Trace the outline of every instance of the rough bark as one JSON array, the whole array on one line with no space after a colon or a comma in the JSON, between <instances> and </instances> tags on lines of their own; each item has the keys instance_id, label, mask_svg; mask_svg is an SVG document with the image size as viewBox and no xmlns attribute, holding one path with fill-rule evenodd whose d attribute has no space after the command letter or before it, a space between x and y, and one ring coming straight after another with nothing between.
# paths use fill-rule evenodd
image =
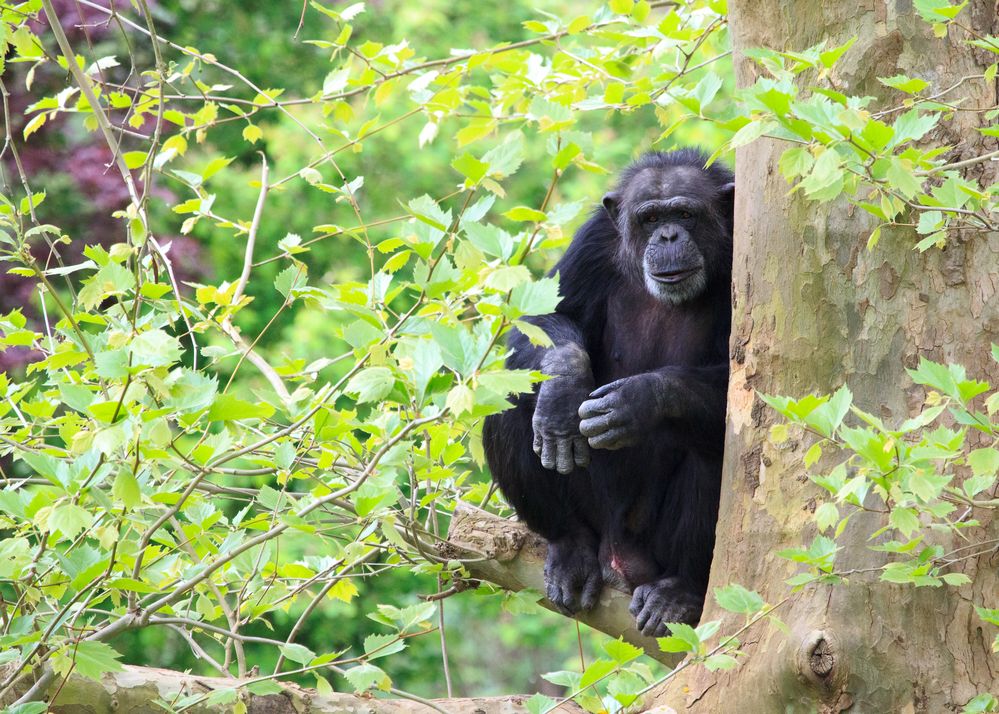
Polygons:
<instances>
[{"instance_id":1,"label":"rough bark","mask_svg":"<svg viewBox=\"0 0 999 714\"><path fill-rule=\"evenodd\" d=\"M739 151L736 162L737 181L732 368L723 488L711 586L737 582L759 591L770 604L790 593L784 582L797 568L774 552L811 542L816 530L809 516L820 490L808 481L801 459L810 442L771 446L766 435L773 418L754 393L801 395L849 384L860 407L889 419L906 418L921 404L924 394L904 373L921 357L965 364L971 375L995 384L999 375L987 352L999 333L999 236L967 235L943 251L913 252L914 235L902 230L886 232L873 252L864 247L873 224L841 203L821 206L792 194L776 166L784 145L763 139ZM957 712L974 694L997 688L999 665L971 603L994 605L999 586L995 562L985 557L965 564L974 584L959 589L894 586L879 582L876 575L852 577L849 585L812 587L793 596L777 613L790 628L789 636L761 623L742 638L750 657L735 671L714 674L696 666L684 670L650 700L667 711L728 712L736 701L740 712ZM755 46L798 51L827 38L831 47L859 36L834 78L840 91L884 97L889 93L876 79L901 74L926 78L942 88L982 71L993 60L959 44L956 31L948 44L935 39L907 0L820 3L788 0L729 0L739 85L755 82L757 68L740 53ZM837 568L870 568L883 562L865 540L881 523L875 516L856 519L841 537ZM981 137L968 122L976 117L958 113L941 140L956 146L952 161L995 150L995 140ZM996 3L973 0L961 18L981 34L996 34ZM972 80L955 92L973 107L996 105L996 87ZM741 625L708 600L703 619L724 619L723 633ZM973 535L983 540L997 537L999 523L991 522ZM976 171L995 171L984 163Z\"/></svg>"},{"instance_id":2,"label":"rough bark","mask_svg":"<svg viewBox=\"0 0 999 714\"><path fill-rule=\"evenodd\" d=\"M49 705L49 712L57 714L162 714L166 710L155 701L176 702L185 697L235 688L240 680L197 676L164 669L126 666L123 671L105 675L99 683L72 673L64 685L58 680L52 685L53 695L58 688L58 694ZM243 690L239 695L249 714L425 714L442 711L452 714L519 714L527 711L524 704L526 696L433 700L433 707L420 702L403 699L378 699L368 696L338 693L327 696L318 695L315 691L291 685L282 685L282 693L255 695ZM195 714L227 714L233 711L234 702L223 703L201 703L184 710ZM568 703L569 712L582 712L574 704Z\"/></svg>"},{"instance_id":3,"label":"rough bark","mask_svg":"<svg viewBox=\"0 0 999 714\"><path fill-rule=\"evenodd\" d=\"M522 524L499 517L466 504L458 504L449 528L447 549L453 554L469 559L466 566L473 578L489 582L512 592L529 588L543 593L545 589L543 570L547 547L545 541ZM671 667L680 659L676 655L662 652L653 638L643 636L635 627L635 619L628 611L631 595L606 586L595 609L575 615L579 621L614 637L622 637L625 641L644 648L648 655ZM544 597L539 603L554 612L558 610Z\"/></svg>"}]
</instances>

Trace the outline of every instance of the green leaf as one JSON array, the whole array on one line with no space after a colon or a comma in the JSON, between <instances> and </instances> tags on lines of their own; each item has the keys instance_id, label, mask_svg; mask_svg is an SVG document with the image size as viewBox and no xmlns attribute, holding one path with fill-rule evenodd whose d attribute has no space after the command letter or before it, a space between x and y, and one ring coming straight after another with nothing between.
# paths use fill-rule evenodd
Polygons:
<instances>
[{"instance_id":1,"label":"green leaf","mask_svg":"<svg viewBox=\"0 0 999 714\"><path fill-rule=\"evenodd\" d=\"M538 693L533 695L524 702L524 706L528 710L529 714L543 714L553 708L557 704L556 700L550 697Z\"/></svg>"},{"instance_id":2,"label":"green leaf","mask_svg":"<svg viewBox=\"0 0 999 714\"><path fill-rule=\"evenodd\" d=\"M459 384L450 390L446 399L446 406L451 410L454 415L459 417L466 413L470 413L474 406L474 392L467 386L463 384Z\"/></svg>"},{"instance_id":3,"label":"green leaf","mask_svg":"<svg viewBox=\"0 0 999 714\"><path fill-rule=\"evenodd\" d=\"M482 387L502 396L530 392L533 388L532 372L525 370L504 370L481 374L478 381Z\"/></svg>"},{"instance_id":4,"label":"green leaf","mask_svg":"<svg viewBox=\"0 0 999 714\"><path fill-rule=\"evenodd\" d=\"M815 510L814 518L819 531L823 532L835 524L839 519L839 513L836 504L831 502L824 502Z\"/></svg>"},{"instance_id":5,"label":"green leaf","mask_svg":"<svg viewBox=\"0 0 999 714\"><path fill-rule=\"evenodd\" d=\"M778 164L782 173L789 181L799 176L806 175L811 169L814 163L814 158L807 148L803 147L794 147L784 151Z\"/></svg>"},{"instance_id":6,"label":"green leaf","mask_svg":"<svg viewBox=\"0 0 999 714\"><path fill-rule=\"evenodd\" d=\"M543 278L533 282L524 282L513 288L510 298L510 304L518 309L520 314L534 316L550 314L554 311L561 299L559 295L559 282L557 278Z\"/></svg>"},{"instance_id":7,"label":"green leaf","mask_svg":"<svg viewBox=\"0 0 999 714\"><path fill-rule=\"evenodd\" d=\"M177 338L160 329L153 329L141 333L134 338L129 345L129 349L132 359L132 366L162 367L171 365L179 361L183 350Z\"/></svg>"},{"instance_id":8,"label":"green leaf","mask_svg":"<svg viewBox=\"0 0 999 714\"><path fill-rule=\"evenodd\" d=\"M502 143L485 153L481 159L489 165L489 175L496 178L505 178L516 172L522 163L525 150L525 142L524 135L519 131L515 131L507 136Z\"/></svg>"},{"instance_id":9,"label":"green leaf","mask_svg":"<svg viewBox=\"0 0 999 714\"><path fill-rule=\"evenodd\" d=\"M721 653L707 657L704 661L704 666L710 671L727 670L735 668L738 664L738 661L730 655Z\"/></svg>"},{"instance_id":10,"label":"green leaf","mask_svg":"<svg viewBox=\"0 0 999 714\"><path fill-rule=\"evenodd\" d=\"M957 15L967 4L967 0L957 5L951 5L948 0L914 0L915 8L925 22L936 23L953 20Z\"/></svg>"},{"instance_id":11,"label":"green leaf","mask_svg":"<svg viewBox=\"0 0 999 714\"><path fill-rule=\"evenodd\" d=\"M544 212L525 206L517 206L501 214L514 221L522 221L541 222L545 220L547 216Z\"/></svg>"},{"instance_id":12,"label":"green leaf","mask_svg":"<svg viewBox=\"0 0 999 714\"><path fill-rule=\"evenodd\" d=\"M825 51L820 52L819 59L826 68L831 68L838 60L857 40L857 36L853 36L844 44Z\"/></svg>"},{"instance_id":13,"label":"green leaf","mask_svg":"<svg viewBox=\"0 0 999 714\"><path fill-rule=\"evenodd\" d=\"M451 223L451 211L444 212L430 196L425 194L408 202L408 207L412 215L419 220L441 231L446 231Z\"/></svg>"},{"instance_id":14,"label":"green leaf","mask_svg":"<svg viewBox=\"0 0 999 714\"><path fill-rule=\"evenodd\" d=\"M83 640L75 644L73 655L75 662L74 672L94 681L100 681L101 677L106 673L123 671L123 666L118 660L122 655L109 645L103 642Z\"/></svg>"},{"instance_id":15,"label":"green leaf","mask_svg":"<svg viewBox=\"0 0 999 714\"><path fill-rule=\"evenodd\" d=\"M242 130L242 135L243 139L251 143L255 143L262 138L263 134L262 129L258 126L253 124L249 124Z\"/></svg>"},{"instance_id":16,"label":"green leaf","mask_svg":"<svg viewBox=\"0 0 999 714\"><path fill-rule=\"evenodd\" d=\"M267 419L275 413L275 408L265 402L251 403L229 394L222 394L212 404L207 417L211 421L232 421L242 419Z\"/></svg>"},{"instance_id":17,"label":"green leaf","mask_svg":"<svg viewBox=\"0 0 999 714\"><path fill-rule=\"evenodd\" d=\"M920 78L910 78L904 75L896 75L896 76L884 78L878 78L878 81L886 86L897 89L906 93L915 94L930 86L930 83Z\"/></svg>"},{"instance_id":18,"label":"green leaf","mask_svg":"<svg viewBox=\"0 0 999 714\"><path fill-rule=\"evenodd\" d=\"M94 516L81 506L70 503L55 506L49 514L46 524L49 533L60 532L66 540L73 540L79 534L92 525Z\"/></svg>"},{"instance_id":19,"label":"green leaf","mask_svg":"<svg viewBox=\"0 0 999 714\"><path fill-rule=\"evenodd\" d=\"M907 141L917 141L935 127L940 118L940 113L920 114L919 110L914 108L901 115L894 123L894 138L891 145L897 146Z\"/></svg>"},{"instance_id":20,"label":"green leaf","mask_svg":"<svg viewBox=\"0 0 999 714\"><path fill-rule=\"evenodd\" d=\"M969 584L972 582L970 577L963 573L948 573L940 576L943 581L949 585L954 587L958 587Z\"/></svg>"},{"instance_id":21,"label":"green leaf","mask_svg":"<svg viewBox=\"0 0 999 714\"><path fill-rule=\"evenodd\" d=\"M374 687L386 692L391 686L391 681L387 674L379 668L373 665L365 663L347 670L344 674L350 684L358 694Z\"/></svg>"},{"instance_id":22,"label":"green leaf","mask_svg":"<svg viewBox=\"0 0 999 714\"><path fill-rule=\"evenodd\" d=\"M370 367L362 370L352 377L346 386L345 391L357 395L358 403L377 402L383 399L391 390L395 382L395 378L391 370L385 367Z\"/></svg>"},{"instance_id":23,"label":"green leaf","mask_svg":"<svg viewBox=\"0 0 999 714\"><path fill-rule=\"evenodd\" d=\"M485 278L485 285L491 289L503 292L509 291L530 280L532 276L526 266L520 265L504 266L494 270Z\"/></svg>"},{"instance_id":24,"label":"green leaf","mask_svg":"<svg viewBox=\"0 0 999 714\"><path fill-rule=\"evenodd\" d=\"M979 476L983 475L994 476L999 468L999 450L991 447L974 449L968 454L967 461L975 476Z\"/></svg>"},{"instance_id":25,"label":"green leaf","mask_svg":"<svg viewBox=\"0 0 999 714\"><path fill-rule=\"evenodd\" d=\"M911 537L912 533L916 531L920 528L920 524L917 513L914 509L901 507L896 507L891 511L889 523L907 538Z\"/></svg>"},{"instance_id":26,"label":"green leaf","mask_svg":"<svg viewBox=\"0 0 999 714\"><path fill-rule=\"evenodd\" d=\"M49 711L48 704L44 702L27 702L27 703L11 705L4 710L5 714L44 714Z\"/></svg>"},{"instance_id":27,"label":"green leaf","mask_svg":"<svg viewBox=\"0 0 999 714\"><path fill-rule=\"evenodd\" d=\"M545 348L550 347L554 344L551 339L545 331L540 327L532 323L522 320L513 320L513 326L526 336L533 345Z\"/></svg>"},{"instance_id":28,"label":"green leaf","mask_svg":"<svg viewBox=\"0 0 999 714\"><path fill-rule=\"evenodd\" d=\"M302 645L294 643L288 643L280 646L279 649L282 655L287 659L300 664L305 665L309 664L316 656L314 652L308 648Z\"/></svg>"},{"instance_id":29,"label":"green leaf","mask_svg":"<svg viewBox=\"0 0 999 714\"><path fill-rule=\"evenodd\" d=\"M602 648L616 663L623 664L635 659L643 654L643 650L635 645L625 642L621 639L607 641Z\"/></svg>"},{"instance_id":30,"label":"green leaf","mask_svg":"<svg viewBox=\"0 0 999 714\"><path fill-rule=\"evenodd\" d=\"M962 709L961 714L984 714L999 711L999 701L990 692L977 695L967 702Z\"/></svg>"},{"instance_id":31,"label":"green leaf","mask_svg":"<svg viewBox=\"0 0 999 714\"><path fill-rule=\"evenodd\" d=\"M579 689L584 689L601 680L615 670L618 666L615 661L606 659L597 659L587 666L583 673L578 686Z\"/></svg>"},{"instance_id":32,"label":"green leaf","mask_svg":"<svg viewBox=\"0 0 999 714\"><path fill-rule=\"evenodd\" d=\"M124 152L122 155L126 165L130 169L136 169L142 167L145 163L148 155L147 152L141 151L132 151L130 152Z\"/></svg>"},{"instance_id":33,"label":"green leaf","mask_svg":"<svg viewBox=\"0 0 999 714\"><path fill-rule=\"evenodd\" d=\"M474 223L467 223L463 221L462 225L470 242L486 254L506 260L513 254L514 242L510 234L495 226L486 224Z\"/></svg>"},{"instance_id":34,"label":"green leaf","mask_svg":"<svg viewBox=\"0 0 999 714\"><path fill-rule=\"evenodd\" d=\"M450 163L453 168L466 177L467 181L472 184L477 184L485 175L490 166L487 162L477 159L467 152Z\"/></svg>"},{"instance_id":35,"label":"green leaf","mask_svg":"<svg viewBox=\"0 0 999 714\"><path fill-rule=\"evenodd\" d=\"M307 283L307 270L304 264L299 263L288 267L277 275L274 282L274 288L286 298L290 296L292 290L304 287Z\"/></svg>"},{"instance_id":36,"label":"green leaf","mask_svg":"<svg viewBox=\"0 0 999 714\"><path fill-rule=\"evenodd\" d=\"M141 503L141 491L138 482L132 472L131 468L126 467L119 470L112 487L112 496L118 501L130 508L138 507Z\"/></svg>"},{"instance_id":37,"label":"green leaf","mask_svg":"<svg viewBox=\"0 0 999 714\"><path fill-rule=\"evenodd\" d=\"M280 684L272 680L265 680L251 683L246 686L247 691L257 696L279 695L283 690Z\"/></svg>"},{"instance_id":38,"label":"green leaf","mask_svg":"<svg viewBox=\"0 0 999 714\"><path fill-rule=\"evenodd\" d=\"M657 639L661 649L665 652L697 652L700 646L701 642L700 638L694 628L684 623L666 623L672 635L666 637Z\"/></svg>"},{"instance_id":39,"label":"green leaf","mask_svg":"<svg viewBox=\"0 0 999 714\"><path fill-rule=\"evenodd\" d=\"M733 149L741 147L750 143L769 131L775 129L775 123L761 120L753 120L738 130L729 141L729 148Z\"/></svg>"},{"instance_id":40,"label":"green leaf","mask_svg":"<svg viewBox=\"0 0 999 714\"><path fill-rule=\"evenodd\" d=\"M406 642L397 634L371 634L364 638L364 650L368 659L373 659L386 656L400 652L406 648Z\"/></svg>"},{"instance_id":41,"label":"green leaf","mask_svg":"<svg viewBox=\"0 0 999 714\"><path fill-rule=\"evenodd\" d=\"M764 602L761 596L755 592L749 590L738 584L733 583L719 588L714 588L714 596L719 606L727 611L749 615L755 614L763 609Z\"/></svg>"}]
</instances>

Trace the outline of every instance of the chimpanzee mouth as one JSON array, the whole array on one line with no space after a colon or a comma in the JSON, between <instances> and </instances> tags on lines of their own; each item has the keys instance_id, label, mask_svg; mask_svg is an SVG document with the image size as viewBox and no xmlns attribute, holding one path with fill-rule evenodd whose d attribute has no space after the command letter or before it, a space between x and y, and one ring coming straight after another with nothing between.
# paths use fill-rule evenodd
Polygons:
<instances>
[{"instance_id":1,"label":"chimpanzee mouth","mask_svg":"<svg viewBox=\"0 0 999 714\"><path fill-rule=\"evenodd\" d=\"M667 284L676 284L699 272L702 269L699 267L684 269L650 273L650 277L657 282Z\"/></svg>"}]
</instances>

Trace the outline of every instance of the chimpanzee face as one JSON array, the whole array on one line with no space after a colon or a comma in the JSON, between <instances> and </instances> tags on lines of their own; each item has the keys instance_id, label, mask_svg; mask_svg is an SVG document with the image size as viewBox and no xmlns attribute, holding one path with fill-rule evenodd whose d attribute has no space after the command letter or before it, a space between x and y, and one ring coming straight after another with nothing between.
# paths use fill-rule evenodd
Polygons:
<instances>
[{"instance_id":1,"label":"chimpanzee face","mask_svg":"<svg viewBox=\"0 0 999 714\"><path fill-rule=\"evenodd\" d=\"M621 237L619 259L629 274L640 277L650 294L666 304L679 305L695 299L702 294L728 258L731 248L725 212L731 210L732 184L718 186L702 169L687 166L644 169L617 190L604 196L604 206L616 221Z\"/></svg>"}]
</instances>

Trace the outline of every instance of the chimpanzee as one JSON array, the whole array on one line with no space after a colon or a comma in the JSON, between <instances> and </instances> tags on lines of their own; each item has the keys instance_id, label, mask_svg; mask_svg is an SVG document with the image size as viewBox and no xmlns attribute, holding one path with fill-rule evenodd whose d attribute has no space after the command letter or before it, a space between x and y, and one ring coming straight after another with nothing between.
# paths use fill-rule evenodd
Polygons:
<instances>
[{"instance_id":1,"label":"chimpanzee","mask_svg":"<svg viewBox=\"0 0 999 714\"><path fill-rule=\"evenodd\" d=\"M554 346L539 349L518 331L510 339L509 369L538 369L550 376L531 393L513 399L514 408L488 418L484 426L485 451L493 477L522 520L549 542L545 574L548 599L566 613L593 607L605 582L633 591L631 611L644 635L664 635L666 622L696 622L701 613L711 560L718 506L725 423L730 323L734 176L718 162L705 169L706 157L697 150L647 153L623 172L616 186L578 232L552 273L559 275L561 300L554 313L531 320L549 335Z\"/></svg>"}]
</instances>

